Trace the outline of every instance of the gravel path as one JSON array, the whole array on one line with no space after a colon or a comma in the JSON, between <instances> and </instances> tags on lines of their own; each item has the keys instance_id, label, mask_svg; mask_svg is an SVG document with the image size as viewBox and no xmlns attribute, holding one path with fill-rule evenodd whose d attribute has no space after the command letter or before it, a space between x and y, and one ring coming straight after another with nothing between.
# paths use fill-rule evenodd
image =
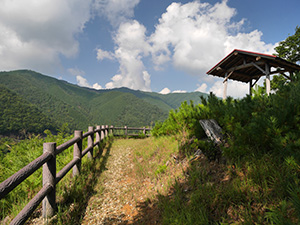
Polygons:
<instances>
[{"instance_id":1,"label":"gravel path","mask_svg":"<svg viewBox=\"0 0 300 225\"><path fill-rule=\"evenodd\" d=\"M106 165L107 169L102 173L97 186L95 187L96 194L89 199L88 205L83 219L82 224L132 224L133 219L138 213L136 206L136 200L143 200L143 197L138 197L134 191L134 188L136 181L132 175L133 166L132 157L132 149L129 147L113 144L115 145L110 150L108 160Z\"/></svg>"}]
</instances>

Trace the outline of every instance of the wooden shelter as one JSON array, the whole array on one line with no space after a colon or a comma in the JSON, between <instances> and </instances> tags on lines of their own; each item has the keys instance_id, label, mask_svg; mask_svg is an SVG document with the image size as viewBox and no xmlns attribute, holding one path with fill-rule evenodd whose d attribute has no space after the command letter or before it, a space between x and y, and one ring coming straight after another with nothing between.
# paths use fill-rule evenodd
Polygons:
<instances>
[{"instance_id":1,"label":"wooden shelter","mask_svg":"<svg viewBox=\"0 0 300 225\"><path fill-rule=\"evenodd\" d=\"M251 89L258 81L262 76L266 76L266 91L269 96L270 90L270 75L275 74L283 74L286 78L291 80L293 72L300 71L300 66L273 55L264 54L241 50L235 49L211 69L207 73L208 75L212 75L224 78L224 86L223 99L227 98L226 97L227 91L227 80L230 79L243 82L245 83L249 83L249 91L251 95ZM288 71L289 75L286 74Z\"/></svg>"}]
</instances>

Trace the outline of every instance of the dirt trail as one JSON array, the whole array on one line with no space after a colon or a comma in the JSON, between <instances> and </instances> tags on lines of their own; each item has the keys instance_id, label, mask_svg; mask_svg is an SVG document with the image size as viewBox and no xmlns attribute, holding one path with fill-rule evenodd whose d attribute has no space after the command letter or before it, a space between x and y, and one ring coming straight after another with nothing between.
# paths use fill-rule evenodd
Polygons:
<instances>
[{"instance_id":1,"label":"dirt trail","mask_svg":"<svg viewBox=\"0 0 300 225\"><path fill-rule=\"evenodd\" d=\"M127 146L121 145L116 141L110 150L108 160L106 165L107 169L102 173L95 189L96 193L89 200L83 220L81 224L132 224L137 223L139 211L137 204L144 202L145 193L151 182L147 180L141 181L137 179L134 173L133 155L133 149Z\"/></svg>"}]
</instances>

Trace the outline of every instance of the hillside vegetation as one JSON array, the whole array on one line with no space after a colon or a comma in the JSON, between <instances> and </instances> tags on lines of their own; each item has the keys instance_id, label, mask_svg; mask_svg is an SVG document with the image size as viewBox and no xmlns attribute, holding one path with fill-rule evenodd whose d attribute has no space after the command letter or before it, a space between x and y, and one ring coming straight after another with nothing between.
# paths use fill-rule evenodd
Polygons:
<instances>
[{"instance_id":1,"label":"hillside vegetation","mask_svg":"<svg viewBox=\"0 0 300 225\"><path fill-rule=\"evenodd\" d=\"M232 223L243 224L299 224L300 220L300 121L300 73L294 77L294 82L288 82L280 86L276 93L269 96L256 93L254 97L248 96L240 100L229 98L225 101L219 100L213 94L200 105L188 104L182 104L179 110L171 111L167 121L154 127L153 134L158 136L169 135L174 135L179 143L179 157L189 156L201 148L202 154L190 166L187 179L183 182L177 182L174 186L173 197L161 196L160 201L162 213L163 224L212 224L216 222L224 224ZM221 146L216 146L212 143L204 140L205 135L199 123L199 119L215 119L222 128L225 139Z\"/></svg>"},{"instance_id":2,"label":"hillside vegetation","mask_svg":"<svg viewBox=\"0 0 300 225\"><path fill-rule=\"evenodd\" d=\"M10 108L10 114L5 115L6 118L11 117L5 121L10 121L10 126L15 126L15 128L10 128L1 120L1 129L0 134L2 134L24 130L32 132L35 130L38 133L46 127L51 130L55 131L64 124L68 124L69 130L80 129L86 129L89 125L102 124L106 124L118 126L148 126L152 125L157 121L162 121L167 118L169 110L177 108L183 101L193 100L200 104L200 96L206 96L205 94L199 93L170 94L166 95L155 93L137 91L124 88L105 90L96 90L77 86L70 83L40 74L33 71L22 70L7 72L0 72L0 84L15 97L17 102L25 102L29 103L31 108L34 107L43 115L43 119L39 118L36 113L33 113L30 120L26 123L22 122L12 116L13 114L20 115L27 110L19 110L15 107L10 107L14 104L14 99L11 95L8 102L8 97L3 97L6 99L1 106L1 112ZM29 121L41 121L37 124L32 122L30 128L28 125ZM2 95L9 92L3 90ZM22 108L28 105L24 104Z\"/></svg>"},{"instance_id":3,"label":"hillside vegetation","mask_svg":"<svg viewBox=\"0 0 300 225\"><path fill-rule=\"evenodd\" d=\"M287 80L283 75L274 76L271 85L273 92L269 97L265 93L265 87L256 87L253 97L249 95L237 101L229 97L224 101L211 95L200 104L182 104L179 110L171 111L168 118L165 122L156 125L153 134L157 136L173 135L177 138L179 146L179 156L183 157L191 155L200 149L202 153L194 157L186 174L186 179L182 181L177 180L170 195L159 196L158 201L162 215L162 224L300 224L300 70L290 74L291 80ZM294 63L300 63L300 27L296 27L296 33L280 43L275 49L278 56ZM215 119L222 128L224 137L223 143L219 146L205 140L205 135L199 123L200 119Z\"/></svg>"},{"instance_id":4,"label":"hillside vegetation","mask_svg":"<svg viewBox=\"0 0 300 225\"><path fill-rule=\"evenodd\" d=\"M15 93L0 85L0 134L7 134L11 133L16 134L26 128L26 131L31 132L35 132L42 133L44 130L49 129L53 130L55 126L55 123L52 123L49 118L45 115L36 107L28 102Z\"/></svg>"}]
</instances>

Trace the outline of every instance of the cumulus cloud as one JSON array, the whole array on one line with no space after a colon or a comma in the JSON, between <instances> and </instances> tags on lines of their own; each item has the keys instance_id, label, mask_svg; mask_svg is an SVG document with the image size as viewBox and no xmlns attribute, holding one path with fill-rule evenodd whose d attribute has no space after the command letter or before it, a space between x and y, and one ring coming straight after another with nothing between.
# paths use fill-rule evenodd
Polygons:
<instances>
[{"instance_id":1,"label":"cumulus cloud","mask_svg":"<svg viewBox=\"0 0 300 225\"><path fill-rule=\"evenodd\" d=\"M101 85L97 83L96 83L94 84L93 84L92 88L98 90L103 89Z\"/></svg>"},{"instance_id":2,"label":"cumulus cloud","mask_svg":"<svg viewBox=\"0 0 300 225\"><path fill-rule=\"evenodd\" d=\"M163 94L167 94L171 93L171 90L170 89L166 87L166 88L163 89L158 93ZM172 91L172 93L187 93L187 91L183 90L176 90Z\"/></svg>"},{"instance_id":3,"label":"cumulus cloud","mask_svg":"<svg viewBox=\"0 0 300 225\"><path fill-rule=\"evenodd\" d=\"M153 62L159 67L167 62L171 61L175 68L192 75L197 75L202 78L206 77L205 73L217 62L234 49L237 48L248 50L270 53L274 47L272 44L266 44L261 40L262 32L255 30L249 33L244 33L240 32L244 22L243 20L236 22L231 22L236 13L235 9L229 7L226 0L214 5L207 3L203 3L196 1L185 4L177 3L172 3L161 17L156 27L155 32L151 35L150 40L152 47L152 52Z\"/></svg>"},{"instance_id":4,"label":"cumulus cloud","mask_svg":"<svg viewBox=\"0 0 300 225\"><path fill-rule=\"evenodd\" d=\"M100 49L97 49L97 58L98 60L102 60L106 59L113 60L115 58L113 53Z\"/></svg>"},{"instance_id":5,"label":"cumulus cloud","mask_svg":"<svg viewBox=\"0 0 300 225\"><path fill-rule=\"evenodd\" d=\"M86 87L98 90L103 89L102 86L97 83L96 83L92 85L90 85L86 78L82 77L84 76L78 75L76 76L77 84L82 87Z\"/></svg>"},{"instance_id":6,"label":"cumulus cloud","mask_svg":"<svg viewBox=\"0 0 300 225\"><path fill-rule=\"evenodd\" d=\"M249 84L244 83L230 80L228 80L227 89L227 96L232 96L230 97L238 98L242 97L249 93ZM223 95L224 85L222 80L217 80L219 81L214 82L210 88L207 87L209 86L205 83L201 84L203 85L198 85L198 88L194 91L205 92L211 92L215 94L215 95L219 97L223 97Z\"/></svg>"},{"instance_id":7,"label":"cumulus cloud","mask_svg":"<svg viewBox=\"0 0 300 225\"><path fill-rule=\"evenodd\" d=\"M170 89L166 87L166 88L163 89L158 93L163 94L167 94L171 93Z\"/></svg>"},{"instance_id":8,"label":"cumulus cloud","mask_svg":"<svg viewBox=\"0 0 300 225\"><path fill-rule=\"evenodd\" d=\"M272 53L274 48L273 44L267 44L261 40L262 32L255 30L248 33L241 32L244 25L244 19L233 23L233 18L237 13L235 9L228 6L226 0L214 4L204 3L197 1L190 2L186 4L178 3L171 3L159 19L154 32L146 37L146 28L137 21L129 18L133 16L133 10L139 1L127 0L128 5L124 9L125 13L121 13L117 20L123 16L126 18L123 23L116 23L120 25L114 36L114 40L116 47L113 53L98 49L97 57L100 61L105 58L112 59L117 59L120 65L119 70L119 74L112 78L112 81L105 85L110 88L124 86L134 89L147 90L151 90L150 85L150 77L144 65L143 61L149 54L152 58L155 69L163 69L164 65L169 62L177 69L182 71L186 74L194 75L198 76L202 84L195 90L204 92L209 89L216 91L221 83L214 83L216 79L206 75L206 72L220 60L234 49L241 49L266 53ZM99 0L98 4L105 15L109 12L113 15L121 10L116 4L116 1L104 1ZM107 9L103 9L104 5L110 5ZM163 93L167 93L168 89L164 89ZM114 19L111 17L110 21L113 23Z\"/></svg>"},{"instance_id":9,"label":"cumulus cloud","mask_svg":"<svg viewBox=\"0 0 300 225\"><path fill-rule=\"evenodd\" d=\"M207 90L208 85L205 83L200 84L202 85L197 84L198 88L194 91L197 92L201 92L205 93Z\"/></svg>"},{"instance_id":10,"label":"cumulus cloud","mask_svg":"<svg viewBox=\"0 0 300 225\"><path fill-rule=\"evenodd\" d=\"M76 77L77 83L79 86L86 87L91 87L89 83L87 82L86 78L82 77L81 75L77 75Z\"/></svg>"},{"instance_id":11,"label":"cumulus cloud","mask_svg":"<svg viewBox=\"0 0 300 225\"><path fill-rule=\"evenodd\" d=\"M146 28L137 21L134 20L121 24L118 31L114 37L114 40L117 46L114 53L109 53L117 59L120 65L119 70L120 73L112 78L112 81L106 84L106 88L113 88L120 87L124 86L133 89L137 89L145 91L151 91L151 83L150 74L146 71L142 58L148 55L150 50L150 46L148 42L145 34Z\"/></svg>"},{"instance_id":12,"label":"cumulus cloud","mask_svg":"<svg viewBox=\"0 0 300 225\"><path fill-rule=\"evenodd\" d=\"M53 72L54 68L60 67L60 62L59 55L63 55L67 57L74 57L78 52L78 42L74 37L75 34L82 32L84 25L90 18L90 8L91 0L48 0L40 1L30 0L24 1L18 0L14 1L6 0L2 0L0 10L0 70L9 70L19 68L28 68L44 72Z\"/></svg>"},{"instance_id":13,"label":"cumulus cloud","mask_svg":"<svg viewBox=\"0 0 300 225\"><path fill-rule=\"evenodd\" d=\"M76 77L77 84L82 87L86 87L98 90L103 89L102 86L97 83L96 83L92 85L91 86L85 77L84 78L85 72L77 68L69 68L68 71L70 74Z\"/></svg>"},{"instance_id":14,"label":"cumulus cloud","mask_svg":"<svg viewBox=\"0 0 300 225\"><path fill-rule=\"evenodd\" d=\"M96 0L94 4L94 9L101 15L107 18L109 22L110 22L112 26L117 27L123 22L125 22L132 18L134 14L134 9L136 5L141 1L139 0Z\"/></svg>"},{"instance_id":15,"label":"cumulus cloud","mask_svg":"<svg viewBox=\"0 0 300 225\"><path fill-rule=\"evenodd\" d=\"M171 93L187 93L187 91L185 90L175 90Z\"/></svg>"}]
</instances>

